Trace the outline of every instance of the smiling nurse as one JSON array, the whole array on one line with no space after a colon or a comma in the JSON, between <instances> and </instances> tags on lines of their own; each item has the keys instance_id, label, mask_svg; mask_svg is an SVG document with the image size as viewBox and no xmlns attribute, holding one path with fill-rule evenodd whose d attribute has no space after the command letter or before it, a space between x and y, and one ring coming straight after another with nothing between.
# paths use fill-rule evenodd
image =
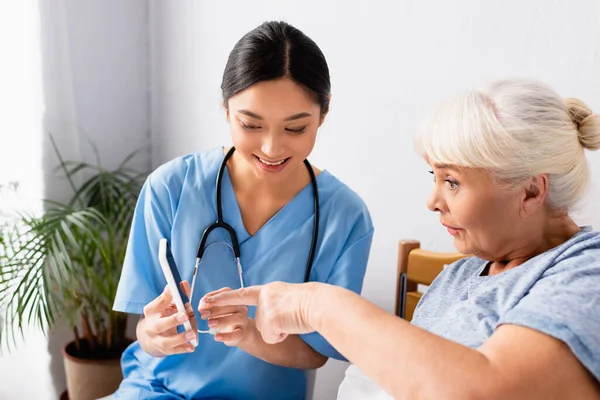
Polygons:
<instances>
[{"instance_id":1,"label":"smiling nurse","mask_svg":"<svg viewBox=\"0 0 600 400\"><path fill-rule=\"evenodd\" d=\"M325 57L315 43L296 28L281 22L269 22L258 27L241 38L231 52L224 72L222 84L223 103L232 134L233 148L220 148L177 158L161 166L150 175L142 190L136 210L114 309L141 315L137 328L137 340L125 352L122 360L124 379L115 397L127 399L190 398L303 399L306 392L305 370L321 367L329 357L342 358L319 334L295 335L276 345L267 345L256 330L253 311L241 306L222 308L196 314L199 299L208 293L239 288L241 283L255 285L275 281L302 282L306 280L325 282L360 293L373 234L373 227L367 207L356 194L327 171L321 171L305 161L313 149L318 129L327 115L330 99L330 79ZM191 281L198 255L202 254L191 294L188 282L182 284L193 300L187 315L176 313L157 259L160 238L169 240L182 279ZM219 328L216 336L178 333L177 327L187 318L198 329ZM214 229L205 236L205 243L198 249L204 231L216 221L227 224L231 229ZM195 349L188 342L197 337L199 343ZM240 280L237 265L238 259L243 267Z\"/></svg>"}]
</instances>

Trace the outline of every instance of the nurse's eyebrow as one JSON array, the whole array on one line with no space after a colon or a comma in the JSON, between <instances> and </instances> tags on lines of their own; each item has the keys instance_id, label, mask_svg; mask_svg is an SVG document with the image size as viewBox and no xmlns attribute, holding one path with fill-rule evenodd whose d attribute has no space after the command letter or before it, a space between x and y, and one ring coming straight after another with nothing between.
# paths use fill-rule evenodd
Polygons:
<instances>
[{"instance_id":1,"label":"nurse's eyebrow","mask_svg":"<svg viewBox=\"0 0 600 400\"><path fill-rule=\"evenodd\" d=\"M284 121L290 121L308 117L312 116L310 115L312 114L305 112L300 112L302 113L295 114L291 116L284 119ZM248 110L242 109L241 109L237 112L246 115L258 120L263 120L265 119L261 116Z\"/></svg>"},{"instance_id":2,"label":"nurse's eyebrow","mask_svg":"<svg viewBox=\"0 0 600 400\"><path fill-rule=\"evenodd\" d=\"M265 119L264 118L250 111L243 109L241 109L237 112L248 116L249 116L255 119L261 120Z\"/></svg>"},{"instance_id":3,"label":"nurse's eyebrow","mask_svg":"<svg viewBox=\"0 0 600 400\"><path fill-rule=\"evenodd\" d=\"M285 119L285 121L290 121L308 117L312 116L311 115L311 114L306 112L302 112L291 116Z\"/></svg>"}]
</instances>

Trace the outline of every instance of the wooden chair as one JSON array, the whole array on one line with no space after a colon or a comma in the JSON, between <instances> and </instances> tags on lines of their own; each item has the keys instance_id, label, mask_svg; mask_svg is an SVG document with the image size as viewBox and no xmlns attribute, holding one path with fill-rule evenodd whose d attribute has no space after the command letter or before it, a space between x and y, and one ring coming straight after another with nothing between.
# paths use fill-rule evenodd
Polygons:
<instances>
[{"instance_id":1,"label":"wooden chair","mask_svg":"<svg viewBox=\"0 0 600 400\"><path fill-rule=\"evenodd\" d=\"M420 249L420 242L415 240L401 240L399 244L397 275L396 304L395 314L400 317L409 321L412 320L414 311L422 295L418 290L418 285L430 285L438 274L443 270L444 266L452 263L466 256L460 253L445 253L429 251Z\"/></svg>"}]
</instances>

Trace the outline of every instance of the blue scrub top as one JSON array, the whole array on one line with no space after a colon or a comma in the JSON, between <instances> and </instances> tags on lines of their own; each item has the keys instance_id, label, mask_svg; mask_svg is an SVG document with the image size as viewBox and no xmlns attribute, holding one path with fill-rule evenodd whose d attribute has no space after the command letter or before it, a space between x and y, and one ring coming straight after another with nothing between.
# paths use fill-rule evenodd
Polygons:
<instances>
[{"instance_id":1,"label":"blue scrub top","mask_svg":"<svg viewBox=\"0 0 600 400\"><path fill-rule=\"evenodd\" d=\"M143 307L162 292L166 284L158 260L158 245L161 238L168 239L182 279L191 280L199 241L205 228L216 221L216 175L224 157L222 148L184 156L162 165L149 176L141 192L135 212L123 268L113 310L143 315ZM305 371L273 365L261 360L235 347L230 347L215 341L211 335L199 334L199 344L193 353L154 358L143 351L137 341L127 348L122 357L124 379L115 397L126 399L170 399L174 398L215 399L304 399L306 394ZM274 281L303 282L312 236L314 209L312 188L309 184L255 234L250 236L244 226L230 178L226 171L222 184L223 218L235 229L239 241L245 286L263 284ZM347 288L357 293L361 291L373 233L373 225L368 211L361 198L326 170L317 176L320 211L319 239L310 279ZM197 312L198 303L204 294L223 287L240 288L239 277L231 249L223 243L230 243L227 233L218 228L209 237L204 257L197 274L192 307ZM315 350L328 357L344 359L321 335L313 333L301 337ZM198 318L199 329L207 329L206 322ZM255 308L250 306L249 315L254 318Z\"/></svg>"}]
</instances>

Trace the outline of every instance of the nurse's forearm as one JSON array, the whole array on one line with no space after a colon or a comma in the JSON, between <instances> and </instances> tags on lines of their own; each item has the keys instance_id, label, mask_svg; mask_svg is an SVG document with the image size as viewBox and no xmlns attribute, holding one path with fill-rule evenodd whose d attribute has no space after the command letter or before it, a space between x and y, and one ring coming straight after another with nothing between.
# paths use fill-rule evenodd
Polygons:
<instances>
[{"instance_id":1,"label":"nurse's forearm","mask_svg":"<svg viewBox=\"0 0 600 400\"><path fill-rule=\"evenodd\" d=\"M412 398L471 398L472 392L466 393L467 388L472 391L484 387L489 378L483 376L490 370L487 358L481 353L437 336L419 328L387 312L352 292L341 288L327 285L319 285L309 305L308 321L311 327L316 330L334 347L350 361L355 364L367 375L394 397L403 397L410 393Z\"/></svg>"},{"instance_id":2,"label":"nurse's forearm","mask_svg":"<svg viewBox=\"0 0 600 400\"><path fill-rule=\"evenodd\" d=\"M248 336L239 343L238 347L250 354L264 361L281 366L306 370L319 368L325 364L327 358L313 349L299 336L295 335L291 335L280 343L274 344L269 344L265 343L256 328L254 319L250 319L248 326Z\"/></svg>"}]
</instances>

